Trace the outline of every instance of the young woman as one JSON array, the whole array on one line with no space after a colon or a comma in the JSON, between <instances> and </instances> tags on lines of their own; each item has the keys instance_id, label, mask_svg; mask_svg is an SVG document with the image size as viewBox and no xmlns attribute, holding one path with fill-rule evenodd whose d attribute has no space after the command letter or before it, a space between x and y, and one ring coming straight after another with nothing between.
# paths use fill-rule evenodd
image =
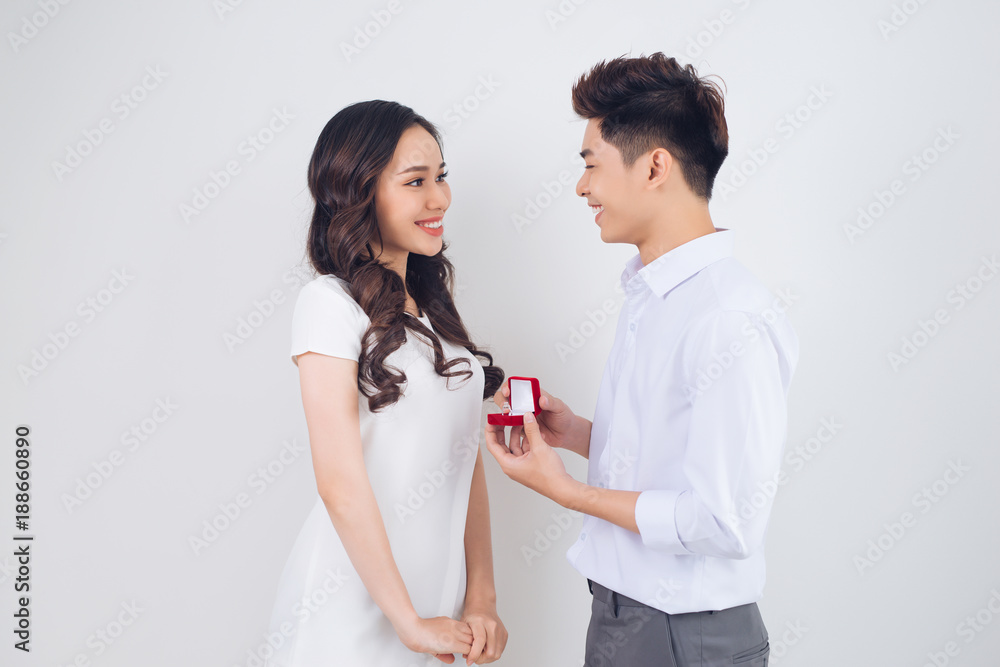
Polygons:
<instances>
[{"instance_id":1,"label":"young woman","mask_svg":"<svg viewBox=\"0 0 1000 667\"><path fill-rule=\"evenodd\" d=\"M298 368L318 493L318 498L293 547L281 577L270 626L271 667L311 667L321 665L409 667L454 662L455 652L478 665L498 659L508 635L496 612L487 490L479 442L482 402L495 394L505 373L472 343L453 302L453 266L444 255L444 214L452 201L437 131L427 120L396 102L377 100L350 105L330 119L317 141L308 170L308 185L316 202L308 238L308 258L320 276L302 288L293 313L291 354Z\"/></svg>"}]
</instances>

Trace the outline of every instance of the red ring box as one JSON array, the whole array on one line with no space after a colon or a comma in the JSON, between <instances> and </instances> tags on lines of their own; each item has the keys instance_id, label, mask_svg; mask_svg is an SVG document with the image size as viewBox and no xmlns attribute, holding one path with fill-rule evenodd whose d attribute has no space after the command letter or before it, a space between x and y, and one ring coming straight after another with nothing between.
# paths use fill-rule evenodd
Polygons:
<instances>
[{"instance_id":1,"label":"red ring box","mask_svg":"<svg viewBox=\"0 0 1000 667\"><path fill-rule=\"evenodd\" d=\"M539 405L540 389L538 378L528 377L512 376L507 379L510 396L508 400L512 410L508 413L491 413L487 415L488 424L510 426L524 424L523 417L528 411L537 416L542 411Z\"/></svg>"}]
</instances>

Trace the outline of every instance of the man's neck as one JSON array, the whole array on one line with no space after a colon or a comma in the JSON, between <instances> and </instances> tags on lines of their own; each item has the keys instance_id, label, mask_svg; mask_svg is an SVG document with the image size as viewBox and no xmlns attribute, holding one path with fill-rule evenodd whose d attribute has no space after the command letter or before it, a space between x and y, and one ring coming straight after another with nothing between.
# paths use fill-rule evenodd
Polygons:
<instances>
[{"instance_id":1,"label":"man's neck","mask_svg":"<svg viewBox=\"0 0 1000 667\"><path fill-rule=\"evenodd\" d=\"M707 207L703 205L683 210L668 212L652 221L649 226L650 232L646 238L636 243L641 262L645 266L667 252L694 239L715 232L715 227Z\"/></svg>"}]
</instances>

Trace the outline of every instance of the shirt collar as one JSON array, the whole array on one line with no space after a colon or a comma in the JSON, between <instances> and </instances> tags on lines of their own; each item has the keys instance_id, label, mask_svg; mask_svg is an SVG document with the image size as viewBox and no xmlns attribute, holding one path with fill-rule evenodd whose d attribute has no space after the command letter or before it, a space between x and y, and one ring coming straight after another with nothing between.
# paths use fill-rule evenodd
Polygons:
<instances>
[{"instance_id":1,"label":"shirt collar","mask_svg":"<svg viewBox=\"0 0 1000 667\"><path fill-rule=\"evenodd\" d=\"M734 241L732 229L724 228L716 228L715 232L698 237L680 245L665 253L644 266L638 253L628 260L621 277L623 289L631 281L634 276L639 275L656 295L661 297L688 278L714 262L733 255Z\"/></svg>"}]
</instances>

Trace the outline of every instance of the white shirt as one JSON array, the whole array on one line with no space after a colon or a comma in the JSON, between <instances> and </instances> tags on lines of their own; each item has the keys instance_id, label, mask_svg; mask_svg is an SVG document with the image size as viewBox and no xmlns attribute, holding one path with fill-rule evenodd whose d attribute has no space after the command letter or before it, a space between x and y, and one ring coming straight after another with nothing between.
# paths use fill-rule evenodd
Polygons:
<instances>
[{"instance_id":1,"label":"white shirt","mask_svg":"<svg viewBox=\"0 0 1000 667\"><path fill-rule=\"evenodd\" d=\"M718 229L674 248L643 267L638 253L628 261L621 277L626 297L599 391L589 449L588 485L641 492L634 511L639 534L594 516L586 516L579 537L567 552L568 561L583 575L611 589L669 613L718 610L759 600L765 580L764 540L786 436L786 396L798 357L798 338L784 314L791 300L776 296L733 257L733 231Z\"/></svg>"}]
</instances>

